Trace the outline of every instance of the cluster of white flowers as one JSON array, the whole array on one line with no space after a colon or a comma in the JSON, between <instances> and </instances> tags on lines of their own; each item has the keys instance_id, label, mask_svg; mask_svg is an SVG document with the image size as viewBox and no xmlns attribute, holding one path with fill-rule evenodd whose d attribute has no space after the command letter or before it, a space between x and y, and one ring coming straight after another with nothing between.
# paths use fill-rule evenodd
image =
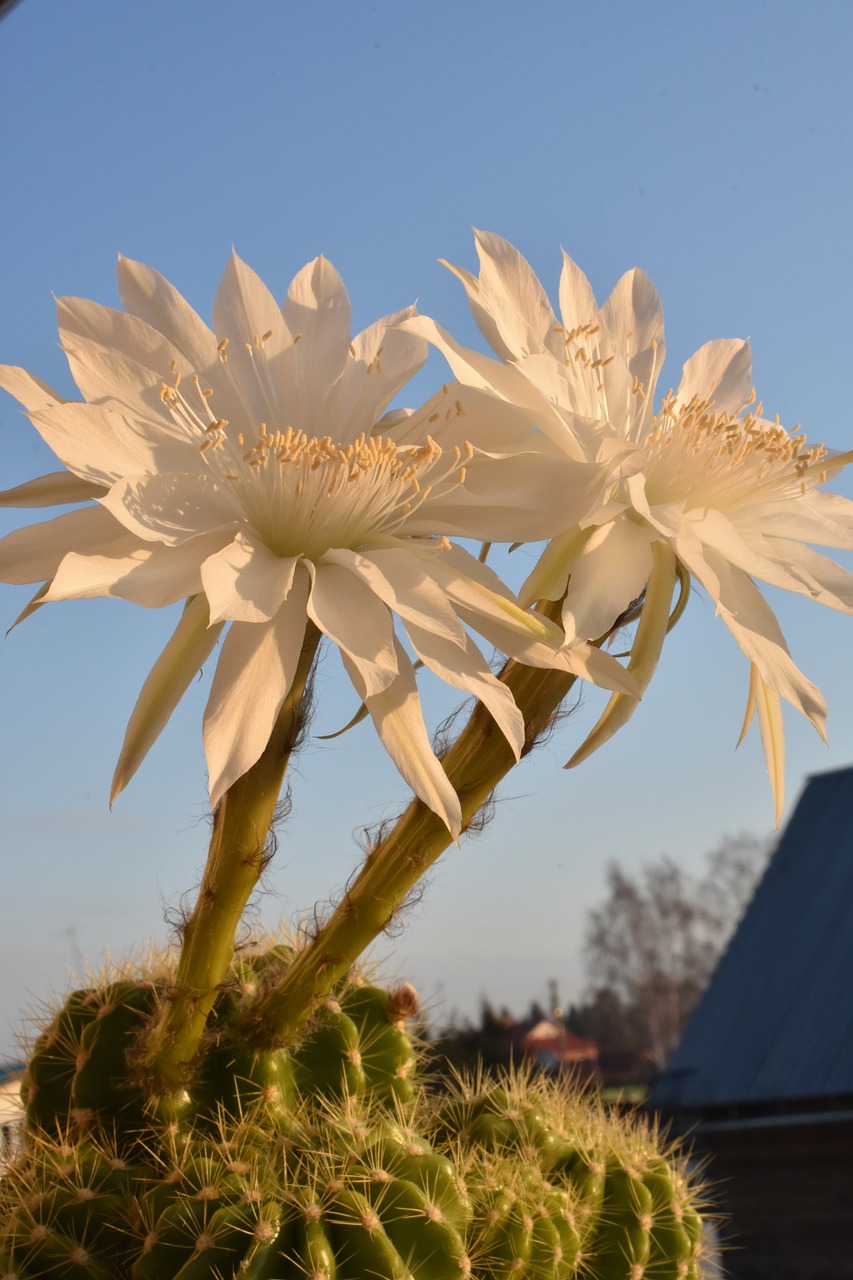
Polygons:
<instances>
[{"instance_id":1,"label":"cluster of white flowers","mask_svg":"<svg viewBox=\"0 0 853 1280\"><path fill-rule=\"evenodd\" d=\"M292 681L309 625L333 643L387 750L415 792L458 833L460 804L429 744L410 653L442 679L485 703L517 756L524 742L524 724L507 686L494 675L471 632L523 664L573 673L613 692L605 714L572 762L579 761L627 719L655 669L671 614L674 583L700 582L752 666L748 719L757 712L779 808L782 791L781 697L794 704L822 731L826 708L819 692L798 670L756 579L853 612L853 577L809 544L853 548L853 504L820 488L851 456L829 454L765 418L752 390L749 344L729 339L706 344L686 363L679 389L654 402L664 354L663 316L657 293L642 271L628 272L600 308L583 273L565 256L559 291L560 320L525 259L500 237L479 233L480 276L454 267L495 358L462 347L434 321L409 308L352 337L349 299L337 271L321 257L298 272L281 307L258 277L235 255L225 269L209 328L165 279L140 263L119 260L122 312L76 298L59 301L60 337L83 401L66 402L21 368L0 367L0 385L17 398L65 468L0 495L5 506L73 505L71 512L18 530L0 541L0 581L41 584L31 606L80 597L117 596L151 608L186 602L180 622L139 696L116 773L114 794L125 785L224 632L203 726L212 804L260 758ZM494 542L545 542L545 549L518 596L452 537ZM385 411L425 359L430 342L444 354L455 377L417 411ZM638 600L641 614L627 667L605 652L600 641ZM562 628L534 607L544 601L561 602Z\"/></svg>"}]
</instances>

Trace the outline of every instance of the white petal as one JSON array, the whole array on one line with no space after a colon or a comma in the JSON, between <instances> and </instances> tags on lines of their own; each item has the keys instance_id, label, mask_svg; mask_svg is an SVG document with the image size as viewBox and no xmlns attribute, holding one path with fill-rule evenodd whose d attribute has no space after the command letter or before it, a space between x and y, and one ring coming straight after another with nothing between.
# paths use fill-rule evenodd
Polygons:
<instances>
[{"instance_id":1,"label":"white petal","mask_svg":"<svg viewBox=\"0 0 853 1280\"><path fill-rule=\"evenodd\" d=\"M642 271L636 268L623 275L602 307L602 316L609 333L610 343L613 351L625 354L629 373L641 382L649 398L653 398L657 379L665 357L663 310L657 291L648 276Z\"/></svg>"},{"instance_id":2,"label":"white petal","mask_svg":"<svg viewBox=\"0 0 853 1280\"><path fill-rule=\"evenodd\" d=\"M337 564L362 577L372 592L400 617L456 644L464 644L465 633L445 594L429 576L429 562L413 554L406 547L370 550L361 555L347 549L332 549L323 556L324 563Z\"/></svg>"},{"instance_id":3,"label":"white petal","mask_svg":"<svg viewBox=\"0 0 853 1280\"><path fill-rule=\"evenodd\" d=\"M392 399L423 365L428 353L427 341L399 327L415 313L412 307L378 321L353 339L340 375L329 393L326 403L330 432L341 442L351 441L361 433L369 435Z\"/></svg>"},{"instance_id":4,"label":"white petal","mask_svg":"<svg viewBox=\"0 0 853 1280\"><path fill-rule=\"evenodd\" d=\"M656 669L667 632L672 598L676 577L676 559L668 543L658 540L652 549L653 563L628 666L628 673L636 680L637 691L634 698L617 692L610 700L604 712L581 746L573 755L566 767L575 767L607 741L630 720Z\"/></svg>"},{"instance_id":5,"label":"white petal","mask_svg":"<svg viewBox=\"0 0 853 1280\"><path fill-rule=\"evenodd\" d=\"M681 383L676 398L683 405L695 395L701 400L713 399L716 411L736 413L747 403L751 389L751 351L748 341L735 339L711 341L702 346L684 365Z\"/></svg>"},{"instance_id":6,"label":"white petal","mask_svg":"<svg viewBox=\"0 0 853 1280\"><path fill-rule=\"evenodd\" d=\"M825 738L826 705L820 692L799 670L793 662L775 616L759 590L747 575L709 552L709 561L720 582L720 592L717 602L720 615L745 655L753 662L766 685L802 712L813 724L821 736Z\"/></svg>"},{"instance_id":7,"label":"white petal","mask_svg":"<svg viewBox=\"0 0 853 1280\"><path fill-rule=\"evenodd\" d=\"M204 742L209 771L211 805L215 806L225 791L257 762L269 741L279 711L294 678L304 638L309 576L300 565L293 587L279 613L268 622L258 624L236 623L231 626L222 648L204 718Z\"/></svg>"},{"instance_id":8,"label":"white petal","mask_svg":"<svg viewBox=\"0 0 853 1280\"><path fill-rule=\"evenodd\" d=\"M750 575L782 589L809 596L819 603L836 609L849 610L853 607L853 576L829 558L796 541L778 538L762 538L760 531L753 534L750 528L745 529L745 539L723 513L710 510L689 513L691 526L702 543L720 553L730 562Z\"/></svg>"},{"instance_id":9,"label":"white petal","mask_svg":"<svg viewBox=\"0 0 853 1280\"><path fill-rule=\"evenodd\" d=\"M47 474L4 491L0 492L0 507L34 508L81 503L102 496L106 491L104 487L79 478L68 471L61 471Z\"/></svg>"},{"instance_id":10,"label":"white petal","mask_svg":"<svg viewBox=\"0 0 853 1280\"><path fill-rule=\"evenodd\" d=\"M444 259L439 259L440 264L446 267L459 279L465 288L476 324L492 349L501 360L512 361L514 351L504 343L498 325L486 304L480 298L480 281L468 270L454 265Z\"/></svg>"},{"instance_id":11,"label":"white petal","mask_svg":"<svg viewBox=\"0 0 853 1280\"><path fill-rule=\"evenodd\" d=\"M619 518L595 531L585 544L574 564L563 608L563 622L569 639L594 640L606 634L620 615L642 593L652 566L651 545L656 536L654 530L629 518Z\"/></svg>"},{"instance_id":12,"label":"white petal","mask_svg":"<svg viewBox=\"0 0 853 1280\"><path fill-rule=\"evenodd\" d=\"M605 329L605 324L597 304L594 293L587 277L576 263L563 250L563 264L559 289L559 300L563 325L568 331L585 324L598 325Z\"/></svg>"},{"instance_id":13,"label":"white petal","mask_svg":"<svg viewBox=\"0 0 853 1280\"><path fill-rule=\"evenodd\" d=\"M177 436L170 424L141 421L121 411L75 401L31 412L31 420L41 436L67 468L79 477L95 484L109 486L122 476L161 470L196 468L198 451L195 445Z\"/></svg>"},{"instance_id":14,"label":"white petal","mask_svg":"<svg viewBox=\"0 0 853 1280\"><path fill-rule=\"evenodd\" d=\"M325 402L330 388L341 373L349 356L351 333L351 309L348 296L340 276L327 258L319 257L302 269L293 280L282 308L285 322L295 339L290 388L293 399L290 424L303 430L308 434L321 436L330 431L331 424L324 421Z\"/></svg>"},{"instance_id":15,"label":"white petal","mask_svg":"<svg viewBox=\"0 0 853 1280\"><path fill-rule=\"evenodd\" d=\"M188 602L176 629L145 681L129 721L113 779L110 797L110 805L133 777L153 744L163 730L176 706L216 644L222 627L209 625L207 603L203 596L197 596Z\"/></svg>"},{"instance_id":16,"label":"white petal","mask_svg":"<svg viewBox=\"0 0 853 1280\"><path fill-rule=\"evenodd\" d=\"M246 425L255 426L263 422L276 426L288 423L289 407L281 385L286 382L281 370L282 360L288 365L291 360L292 337L274 297L263 282L236 254L232 254L224 272L214 300L213 317L217 339L228 339L228 366L245 407Z\"/></svg>"},{"instance_id":17,"label":"white petal","mask_svg":"<svg viewBox=\"0 0 853 1280\"><path fill-rule=\"evenodd\" d=\"M103 553L111 549L125 555L138 547L139 542L98 505L61 515L51 520L15 530L0 541L0 581L19 584L43 581L53 576L62 560L69 552L90 552Z\"/></svg>"},{"instance_id":18,"label":"white petal","mask_svg":"<svg viewBox=\"0 0 853 1280\"><path fill-rule=\"evenodd\" d=\"M536 542L563 532L566 526L587 521L601 504L604 489L611 483L606 469L596 464L575 462L565 457L553 458L549 451L520 453L508 458L492 459L476 454L467 465L465 484L443 496L429 497L406 522L406 532L411 535L439 533L483 541Z\"/></svg>"},{"instance_id":19,"label":"white petal","mask_svg":"<svg viewBox=\"0 0 853 1280\"><path fill-rule=\"evenodd\" d=\"M506 635L511 635L523 645L532 642L553 646L555 653L561 646L564 638L559 628L541 616L523 609L495 573L460 547L452 546L446 551L429 553L429 571L435 580L441 584L460 615L487 638L491 638L489 627L495 622ZM518 649L514 647L503 651L518 657Z\"/></svg>"},{"instance_id":20,"label":"white petal","mask_svg":"<svg viewBox=\"0 0 853 1280\"><path fill-rule=\"evenodd\" d=\"M562 599L566 590L570 574L578 557L594 532L592 528L582 529L574 526L549 542L519 592L519 601L525 607L531 606L538 600L548 600L553 601Z\"/></svg>"},{"instance_id":21,"label":"white petal","mask_svg":"<svg viewBox=\"0 0 853 1280\"><path fill-rule=\"evenodd\" d=\"M177 290L159 273L141 263L119 256L118 277L119 288L124 308L164 335L197 372L216 366L218 360L217 343L215 336Z\"/></svg>"},{"instance_id":22,"label":"white petal","mask_svg":"<svg viewBox=\"0 0 853 1280\"><path fill-rule=\"evenodd\" d=\"M190 475L167 471L143 475L133 475L118 481L100 501L102 506L127 528L146 541L157 541L175 545L206 532L235 527L245 519L244 512L230 491L210 474Z\"/></svg>"},{"instance_id":23,"label":"white petal","mask_svg":"<svg viewBox=\"0 0 853 1280\"><path fill-rule=\"evenodd\" d=\"M445 822L454 839L458 840L461 829L461 808L458 798L432 748L423 718L412 664L398 642L396 658L398 673L393 682L378 695L369 695L359 670L342 651L342 659L359 696L366 705L382 742L402 776L420 799Z\"/></svg>"},{"instance_id":24,"label":"white petal","mask_svg":"<svg viewBox=\"0 0 853 1280\"><path fill-rule=\"evenodd\" d=\"M419 447L429 435L448 452L454 447L464 450L469 443L481 453L494 457L512 456L533 448L553 458L566 457L566 452L534 426L534 414L497 396L493 392L451 381L415 410L386 425L387 419L382 421L382 433L398 444Z\"/></svg>"},{"instance_id":25,"label":"white petal","mask_svg":"<svg viewBox=\"0 0 853 1280\"><path fill-rule=\"evenodd\" d=\"M419 315L405 322L406 330L423 336L442 352L455 376L460 382L477 390L489 392L503 399L528 415L527 420L530 426L536 426L555 443L564 444L566 452L575 457L582 457L562 415L532 383L511 365L501 363L472 350L461 347L445 330L429 317Z\"/></svg>"},{"instance_id":26,"label":"white petal","mask_svg":"<svg viewBox=\"0 0 853 1280\"><path fill-rule=\"evenodd\" d=\"M518 761L524 744L525 729L524 720L507 686L497 679L490 670L484 657L471 638L466 636L463 650L456 644L407 622L406 629L418 655L430 669L444 681L478 698L488 709L503 733Z\"/></svg>"},{"instance_id":27,"label":"white petal","mask_svg":"<svg viewBox=\"0 0 853 1280\"><path fill-rule=\"evenodd\" d=\"M234 540L206 560L201 567L201 581L210 606L211 623L227 620L256 623L267 621L277 613L290 591L298 562L298 557L283 558L276 555L251 531L241 530Z\"/></svg>"},{"instance_id":28,"label":"white petal","mask_svg":"<svg viewBox=\"0 0 853 1280\"><path fill-rule=\"evenodd\" d=\"M392 616L387 607L360 578L338 563L322 561L315 565L315 578L308 604L309 617L351 660L359 670L368 695L374 695L388 687L397 674L396 646Z\"/></svg>"},{"instance_id":29,"label":"white petal","mask_svg":"<svg viewBox=\"0 0 853 1280\"><path fill-rule=\"evenodd\" d=\"M64 398L59 396L45 383L20 367L0 365L0 387L18 400L30 412L65 403Z\"/></svg>"},{"instance_id":30,"label":"white petal","mask_svg":"<svg viewBox=\"0 0 853 1280\"><path fill-rule=\"evenodd\" d=\"M543 350L556 323L556 318L544 289L524 257L507 241L494 233L475 231L477 250L480 259L479 300L494 321L505 347L515 358Z\"/></svg>"},{"instance_id":31,"label":"white petal","mask_svg":"<svg viewBox=\"0 0 853 1280\"><path fill-rule=\"evenodd\" d=\"M765 535L795 538L830 547L853 549L853 502L839 494L814 490L792 502L789 496L773 502L758 502L739 509L736 515L739 524L747 523Z\"/></svg>"},{"instance_id":32,"label":"white petal","mask_svg":"<svg viewBox=\"0 0 853 1280\"><path fill-rule=\"evenodd\" d=\"M197 538L176 548L144 544L129 552L118 550L111 554L69 554L62 561L45 597L46 602L71 599L105 597L121 598L145 607L160 608L199 593L202 587L200 567L205 558L220 545L221 537L215 535Z\"/></svg>"},{"instance_id":33,"label":"white petal","mask_svg":"<svg viewBox=\"0 0 853 1280\"><path fill-rule=\"evenodd\" d=\"M785 783L785 752L784 727L779 696L764 683L755 665L751 663L749 704L757 713L764 752L775 805L775 826L779 827L784 811Z\"/></svg>"},{"instance_id":34,"label":"white petal","mask_svg":"<svg viewBox=\"0 0 853 1280\"><path fill-rule=\"evenodd\" d=\"M168 339L139 318L85 299L67 297L57 300L57 313L60 336L74 379L85 399L115 407L123 406L154 423L157 430L166 430L179 435L163 408L159 393L164 381L173 382L175 372L190 376L196 369Z\"/></svg>"}]
</instances>

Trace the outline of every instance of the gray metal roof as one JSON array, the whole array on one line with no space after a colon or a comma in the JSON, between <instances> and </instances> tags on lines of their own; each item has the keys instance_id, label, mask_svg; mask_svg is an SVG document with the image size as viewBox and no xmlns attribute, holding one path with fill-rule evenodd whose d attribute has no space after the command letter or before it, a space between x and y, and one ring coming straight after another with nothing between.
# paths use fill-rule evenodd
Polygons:
<instances>
[{"instance_id":1,"label":"gray metal roof","mask_svg":"<svg viewBox=\"0 0 853 1280\"><path fill-rule=\"evenodd\" d=\"M652 1105L674 1110L704 1111L710 1108L776 1103L786 1100L820 1100L853 1093L853 767L810 777L764 876L700 1004L652 1096Z\"/></svg>"}]
</instances>

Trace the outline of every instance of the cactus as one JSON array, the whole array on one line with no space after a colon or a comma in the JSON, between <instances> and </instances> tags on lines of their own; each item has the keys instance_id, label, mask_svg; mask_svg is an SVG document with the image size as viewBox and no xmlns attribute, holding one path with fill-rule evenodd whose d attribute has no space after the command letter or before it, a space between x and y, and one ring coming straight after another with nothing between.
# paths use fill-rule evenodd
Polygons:
<instances>
[{"instance_id":1,"label":"cactus","mask_svg":"<svg viewBox=\"0 0 853 1280\"><path fill-rule=\"evenodd\" d=\"M418 1009L413 990L407 983L391 993L351 975L324 1001L302 1041L291 1049L276 1048L274 1028L263 1045L247 1043L239 1027L242 1003L271 970L288 961L289 949L276 946L249 957L240 956L218 1001L209 1024L206 1049L187 1088L160 1097L151 1092L134 1063L134 1048L150 1014L169 991L166 978L138 977L74 991L36 1042L27 1070L23 1092L28 1130L50 1134L61 1132L116 1134L125 1144L161 1145L202 1126L212 1130L223 1111L235 1118L252 1109L263 1109L266 1125L286 1131L299 1098L317 1095L330 1098L368 1094L390 1102L411 1100L416 1049L403 1021Z\"/></svg>"},{"instance_id":2,"label":"cactus","mask_svg":"<svg viewBox=\"0 0 853 1280\"><path fill-rule=\"evenodd\" d=\"M152 1118L125 1062L146 1011L165 991L165 977L128 978L73 993L36 1044L28 1091L28 1121L23 1155L0 1185L0 1280L107 1280L272 1280L303 1276L319 1280L561 1280L696 1280L701 1246L700 1198L678 1159L639 1121L616 1118L581 1094L523 1073L459 1081L438 1095L412 1085L420 1052L401 1022L417 1006L411 987L388 993L357 978L340 985L303 1041L290 1049L274 1048L274 1029L265 1048L241 1049L238 1031L244 1002L283 957L272 949L238 961L218 1002L209 1049L187 1089L184 1109L171 1128ZM128 1149L127 1126L130 1115L139 1127ZM91 1080L104 1071L103 1096Z\"/></svg>"}]
</instances>

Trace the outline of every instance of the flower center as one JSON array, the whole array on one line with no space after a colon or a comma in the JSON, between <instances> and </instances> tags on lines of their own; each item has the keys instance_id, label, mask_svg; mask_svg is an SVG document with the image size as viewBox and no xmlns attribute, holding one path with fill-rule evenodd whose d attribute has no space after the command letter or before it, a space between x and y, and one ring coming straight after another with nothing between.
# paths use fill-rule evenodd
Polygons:
<instances>
[{"instance_id":1,"label":"flower center","mask_svg":"<svg viewBox=\"0 0 853 1280\"><path fill-rule=\"evenodd\" d=\"M684 502L687 507L712 507L723 510L769 498L797 496L808 488L807 477L812 470L820 473L821 484L827 479L820 462L828 455L824 445L806 448L806 435L790 433L780 425L778 416L771 422L763 418L763 406L755 401L755 392L736 414L716 411L712 400L695 397L681 405L669 391L644 441L649 457L646 473L646 492L651 503Z\"/></svg>"},{"instance_id":2,"label":"flower center","mask_svg":"<svg viewBox=\"0 0 853 1280\"><path fill-rule=\"evenodd\" d=\"M400 534L412 515L431 496L444 496L466 480L466 465L473 455L471 444L445 452L430 435L420 446L399 446L386 437L360 435L350 444L336 443L331 436L314 437L291 427L271 430L261 421L253 442L223 418L216 418L209 406L210 395L194 377L197 405L183 395L177 375L173 384L162 388L161 397L173 419L198 440L199 450L209 470L237 499L248 521L269 548L282 557L301 555L314 560L333 547L359 548L370 542Z\"/></svg>"}]
</instances>

